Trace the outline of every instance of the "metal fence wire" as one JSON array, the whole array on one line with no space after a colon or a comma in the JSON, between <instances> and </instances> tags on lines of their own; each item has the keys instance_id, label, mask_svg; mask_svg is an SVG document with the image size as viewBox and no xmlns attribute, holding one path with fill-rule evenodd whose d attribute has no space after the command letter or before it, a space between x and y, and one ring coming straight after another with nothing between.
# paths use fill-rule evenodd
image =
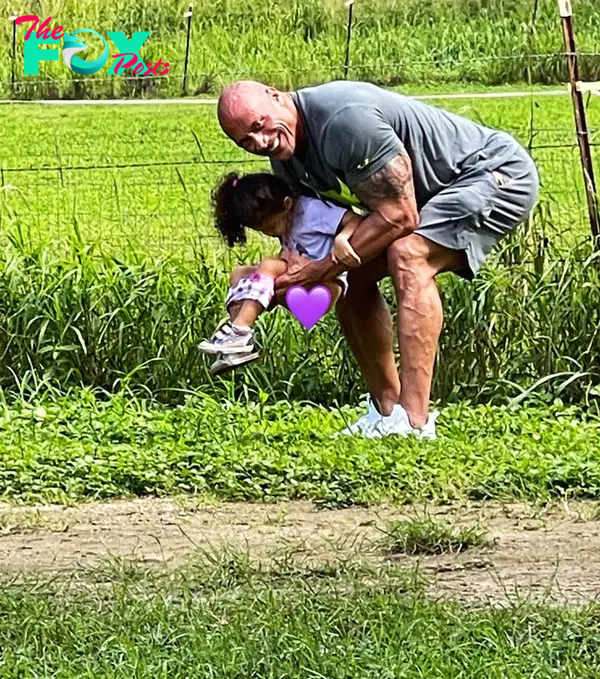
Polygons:
<instances>
[{"instance_id":1,"label":"metal fence wire","mask_svg":"<svg viewBox=\"0 0 600 679\"><path fill-rule=\"evenodd\" d=\"M2 104L6 129L4 149L0 163L0 229L33 243L62 242L76 232L103 249L115 252L132 247L140 252L189 256L206 244L217 253L221 247L212 226L210 192L222 175L235 168L243 173L269 167L265 160L245 154L223 136L217 125L213 100L173 106L173 99L160 99L139 107L122 98L109 107L106 101L67 104L61 101L39 103L9 102ZM476 93L458 92L420 97L430 102L513 134L528 149L539 167L543 192L533 225L544 239L551 238L557 246L569 247L590 234L590 166L583 177L581 161L584 142L589 154L600 142L600 105L590 93L578 93L587 128L583 137L579 118L574 126L573 106L565 86L546 89L530 86L520 91ZM259 74L239 68L221 72L189 73L193 10L191 4L186 17L186 57L183 67L166 76L121 77L114 89L114 96L160 93L161 84L181 79L181 94L186 94L205 78L225 82L259 75L266 80L277 75L277 69L266 69ZM479 63L495 63L500 70L516 63L530 83L539 64L555 63L568 70L573 88L579 72L571 66L575 56L588 74L600 53L577 51L565 25L569 17L560 0L566 52L472 56L473 68ZM45 74L27 79L17 78L13 67L7 94L17 99L30 99L40 95L83 92L93 100L96 88L106 97L107 82L117 82L114 77L75 77L54 79ZM319 65L320 73L368 80L381 69L402 71L419 65L417 61L351 63L352 16L353 2L348 2L344 62ZM312 76L308 68L285 69L285 74L300 82ZM435 59L439 69L451 69L460 57L446 55ZM19 57L13 47L13 65Z\"/></svg>"},{"instance_id":2,"label":"metal fence wire","mask_svg":"<svg viewBox=\"0 0 600 679\"><path fill-rule=\"evenodd\" d=\"M5 233L16 228L33 244L69 238L75 226L85 239L113 252L130 246L151 254L192 255L204 241L216 249L220 246L211 222L210 189L230 170L246 172L269 168L268 163L235 147L218 129L214 105L170 106L159 103L146 106L43 106L31 104L9 104L2 108L13 132L6 138L4 158L0 167L0 227ZM590 233L577 139L568 95L538 96L532 91L508 98L436 99L431 102L511 133L529 150L540 170L545 233L551 227L551 236L557 244L568 244ZM600 145L600 102L588 101L590 147Z\"/></svg>"}]
</instances>

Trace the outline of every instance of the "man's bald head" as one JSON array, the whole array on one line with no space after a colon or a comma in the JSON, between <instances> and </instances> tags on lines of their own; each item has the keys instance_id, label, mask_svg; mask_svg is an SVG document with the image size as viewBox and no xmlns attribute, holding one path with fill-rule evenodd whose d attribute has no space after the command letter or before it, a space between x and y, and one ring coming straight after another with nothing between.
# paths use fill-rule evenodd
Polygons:
<instances>
[{"instance_id":1,"label":"man's bald head","mask_svg":"<svg viewBox=\"0 0 600 679\"><path fill-rule=\"evenodd\" d=\"M269 97L267 92L275 90L262 83L255 81L239 81L226 86L223 90L219 98L218 107L218 116L220 124L224 127L235 125L237 121L246 120L258 109L259 110L267 105Z\"/></svg>"},{"instance_id":2,"label":"man's bald head","mask_svg":"<svg viewBox=\"0 0 600 679\"><path fill-rule=\"evenodd\" d=\"M267 156L280 160L287 160L293 156L297 145L301 140L302 129L298 112L291 96L265 84L254 81L239 81L225 87L219 98L217 113L219 122L224 132L237 144L249 152L259 155Z\"/></svg>"}]
</instances>

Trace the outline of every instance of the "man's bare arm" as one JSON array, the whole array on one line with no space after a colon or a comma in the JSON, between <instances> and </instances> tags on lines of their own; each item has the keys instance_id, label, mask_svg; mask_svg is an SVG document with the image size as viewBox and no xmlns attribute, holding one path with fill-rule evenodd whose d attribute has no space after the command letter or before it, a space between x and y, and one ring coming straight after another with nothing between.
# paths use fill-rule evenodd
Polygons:
<instances>
[{"instance_id":1,"label":"man's bare arm","mask_svg":"<svg viewBox=\"0 0 600 679\"><path fill-rule=\"evenodd\" d=\"M415 199L411 160L406 154L399 154L380 170L354 188L354 192L372 212L358 226L349 242L363 264L369 261L385 251L392 242L411 233L417 228L419 219L417 206ZM347 268L340 264L327 263L323 259L323 265L318 267L323 279L332 279Z\"/></svg>"},{"instance_id":2,"label":"man's bare arm","mask_svg":"<svg viewBox=\"0 0 600 679\"><path fill-rule=\"evenodd\" d=\"M407 154L398 154L387 165L354 188L354 192L372 212L360 223L350 239L350 244L364 264L384 252L392 242L409 234L417 228L419 217L415 200L411 161ZM277 280L277 287L286 287L291 285L332 279L347 268L329 258L312 262L303 267L302 272L296 275L284 275Z\"/></svg>"},{"instance_id":3,"label":"man's bare arm","mask_svg":"<svg viewBox=\"0 0 600 679\"><path fill-rule=\"evenodd\" d=\"M361 223L349 241L363 262L367 262L381 253L394 241L409 234L417 228L419 217L414 192L411 160L406 154L399 154L384 167L355 188L354 192L371 211L370 215Z\"/></svg>"}]
</instances>

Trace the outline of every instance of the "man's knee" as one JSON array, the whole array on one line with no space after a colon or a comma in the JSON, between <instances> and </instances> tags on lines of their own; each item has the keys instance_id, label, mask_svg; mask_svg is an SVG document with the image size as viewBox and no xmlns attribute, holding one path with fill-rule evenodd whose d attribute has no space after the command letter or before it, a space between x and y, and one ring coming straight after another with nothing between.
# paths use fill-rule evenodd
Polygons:
<instances>
[{"instance_id":1,"label":"man's knee","mask_svg":"<svg viewBox=\"0 0 600 679\"><path fill-rule=\"evenodd\" d=\"M410 235L392 243L387 250L387 257L388 269L397 288L405 290L417 284L425 283L434 278L436 272L429 262L427 248L418 240L414 240Z\"/></svg>"}]
</instances>

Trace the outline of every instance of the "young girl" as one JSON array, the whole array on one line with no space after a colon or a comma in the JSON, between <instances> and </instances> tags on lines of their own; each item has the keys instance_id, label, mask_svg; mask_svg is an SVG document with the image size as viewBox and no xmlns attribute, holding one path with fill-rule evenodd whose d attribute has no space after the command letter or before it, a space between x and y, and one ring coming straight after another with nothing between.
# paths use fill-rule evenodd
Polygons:
<instances>
[{"instance_id":1,"label":"young girl","mask_svg":"<svg viewBox=\"0 0 600 679\"><path fill-rule=\"evenodd\" d=\"M211 374L219 374L258 359L253 339L253 326L259 315L273 304L275 279L287 270L286 255L293 252L312 259L322 259L328 256L348 266L358 266L362 262L348 242L362 218L350 210L313 198L296 195L285 182L272 174L264 173L249 174L241 177L231 172L212 193L216 227L230 247L246 241L246 227L280 239L282 249L278 258L265 259L257 266L238 267L231 275L231 286L226 299L226 306L230 319L221 326L209 340L203 340L198 349L205 353L220 355L211 367ZM346 288L346 277L343 273L336 281L324 283L331 293L331 308Z\"/></svg>"}]
</instances>

